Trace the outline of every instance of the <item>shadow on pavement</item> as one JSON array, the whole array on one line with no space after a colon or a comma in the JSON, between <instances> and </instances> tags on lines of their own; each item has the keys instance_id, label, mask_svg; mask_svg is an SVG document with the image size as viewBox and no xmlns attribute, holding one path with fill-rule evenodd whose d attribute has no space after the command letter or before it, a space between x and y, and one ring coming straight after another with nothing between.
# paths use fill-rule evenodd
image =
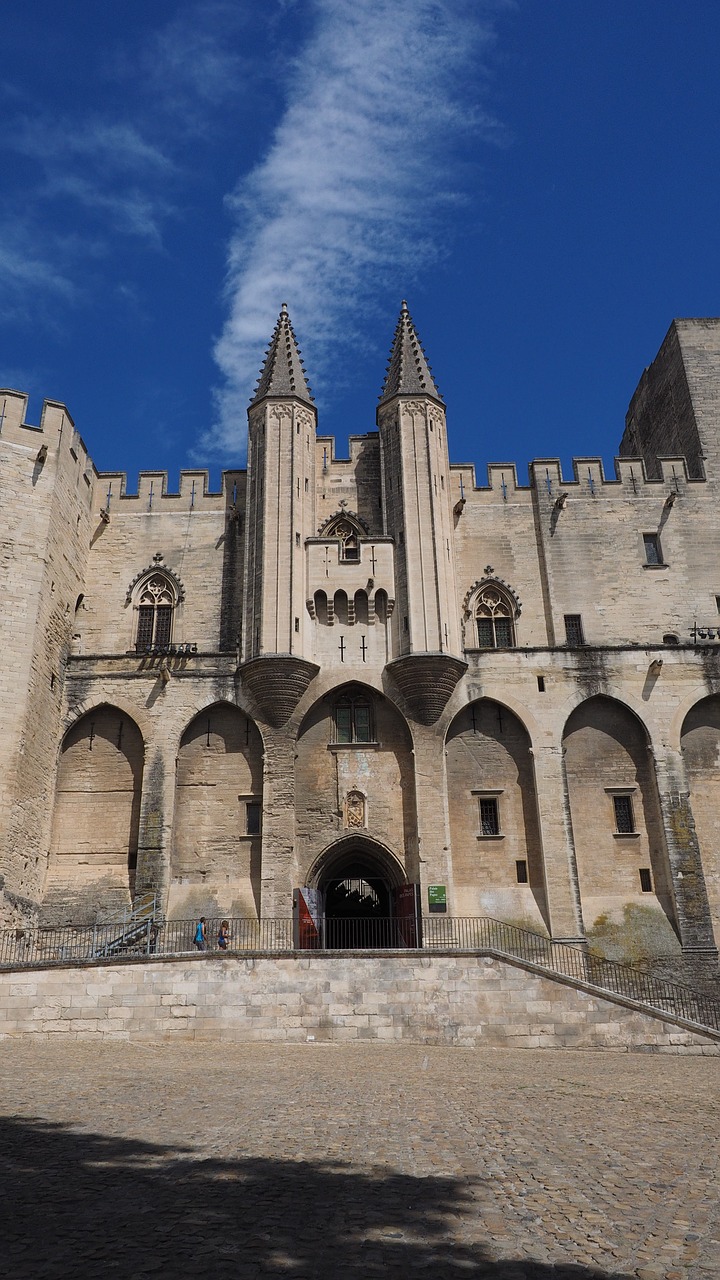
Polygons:
<instances>
[{"instance_id":1,"label":"shadow on pavement","mask_svg":"<svg viewBox=\"0 0 720 1280\"><path fill-rule=\"evenodd\" d=\"M438 1280L454 1277L490 1277L505 1280L610 1280L610 1273L581 1266L549 1266L526 1260L491 1261L485 1247L462 1243L463 1217L471 1206L474 1220L481 1222L470 1181L446 1176L416 1177L385 1170L365 1173L340 1164L269 1159L198 1158L191 1150L79 1132L43 1121L0 1119L0 1150L3 1155L0 1202L5 1223L2 1256L4 1273L23 1280L107 1275L122 1280L150 1276L248 1280L252 1277L280 1276L293 1280L369 1280L418 1275ZM611 1280L628 1280L615 1271Z\"/></svg>"}]
</instances>

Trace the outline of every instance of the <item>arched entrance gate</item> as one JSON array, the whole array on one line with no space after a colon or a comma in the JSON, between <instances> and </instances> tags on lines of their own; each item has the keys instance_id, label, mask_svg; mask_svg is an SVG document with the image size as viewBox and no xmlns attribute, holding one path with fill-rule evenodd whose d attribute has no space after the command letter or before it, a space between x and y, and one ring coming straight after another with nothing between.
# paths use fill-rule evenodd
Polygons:
<instances>
[{"instance_id":1,"label":"arched entrance gate","mask_svg":"<svg viewBox=\"0 0 720 1280\"><path fill-rule=\"evenodd\" d=\"M301 949L350 949L415 947L419 945L419 894L416 886L408 883L403 869L390 852L374 842L357 836L344 838L322 854L308 876L309 884L296 890L294 896L295 946Z\"/></svg>"}]
</instances>

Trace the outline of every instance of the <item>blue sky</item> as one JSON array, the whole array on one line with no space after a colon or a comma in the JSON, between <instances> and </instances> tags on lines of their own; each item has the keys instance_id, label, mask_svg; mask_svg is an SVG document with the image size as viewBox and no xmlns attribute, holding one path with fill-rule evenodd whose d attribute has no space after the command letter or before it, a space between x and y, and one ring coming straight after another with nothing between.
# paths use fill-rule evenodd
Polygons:
<instances>
[{"instance_id":1,"label":"blue sky","mask_svg":"<svg viewBox=\"0 0 720 1280\"><path fill-rule=\"evenodd\" d=\"M246 406L281 303L287 300L319 408L321 432L335 435L342 455L349 433L370 431L400 301L406 297L448 407L451 458L477 463L480 483L488 461L517 461L523 480L530 457L602 455L609 466L621 434L625 409L644 366L653 358L673 316L712 315L720 312L718 92L720 9L704 0L429 0L187 0L126 0L117 5L6 0L3 11L0 245L0 384L31 393L29 420L37 422L43 397L66 402L100 470L126 469L131 490L139 469L167 468L173 484L181 466L233 466L244 461Z\"/></svg>"}]
</instances>

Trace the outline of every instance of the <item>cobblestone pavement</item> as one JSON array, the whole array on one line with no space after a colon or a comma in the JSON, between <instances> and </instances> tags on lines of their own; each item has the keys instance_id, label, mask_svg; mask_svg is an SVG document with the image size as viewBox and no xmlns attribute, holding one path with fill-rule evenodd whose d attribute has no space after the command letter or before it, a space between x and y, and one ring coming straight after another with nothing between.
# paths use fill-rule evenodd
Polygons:
<instances>
[{"instance_id":1,"label":"cobblestone pavement","mask_svg":"<svg viewBox=\"0 0 720 1280\"><path fill-rule=\"evenodd\" d=\"M2 1273L23 1278L87 1277L286 1277L290 1280L373 1280L377 1277L497 1277L504 1280L633 1276L643 1280L705 1280L720 1276L719 1059L552 1051L471 1050L380 1045L95 1044L0 1043L3 1179Z\"/></svg>"}]
</instances>

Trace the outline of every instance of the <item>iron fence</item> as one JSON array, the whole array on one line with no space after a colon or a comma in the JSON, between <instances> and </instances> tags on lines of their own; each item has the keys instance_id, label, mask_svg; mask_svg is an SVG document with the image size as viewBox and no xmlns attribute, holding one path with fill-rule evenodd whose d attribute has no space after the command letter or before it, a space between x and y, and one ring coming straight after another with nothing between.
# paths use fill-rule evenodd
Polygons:
<instances>
[{"instance_id":1,"label":"iron fence","mask_svg":"<svg viewBox=\"0 0 720 1280\"><path fill-rule=\"evenodd\" d=\"M584 946L564 943L488 917L453 917L433 914L420 920L382 917L367 919L330 919L321 921L313 935L297 936L292 919L230 919L226 949L219 944L220 917L206 920L207 951L213 954L253 952L288 955L299 950L412 950L458 952L491 952L531 963L547 972L609 992L720 1032L720 1001L680 984L590 953ZM78 927L20 929L0 934L0 968L118 959L127 956L180 956L198 951L194 943L197 920L160 920L151 917Z\"/></svg>"}]
</instances>

